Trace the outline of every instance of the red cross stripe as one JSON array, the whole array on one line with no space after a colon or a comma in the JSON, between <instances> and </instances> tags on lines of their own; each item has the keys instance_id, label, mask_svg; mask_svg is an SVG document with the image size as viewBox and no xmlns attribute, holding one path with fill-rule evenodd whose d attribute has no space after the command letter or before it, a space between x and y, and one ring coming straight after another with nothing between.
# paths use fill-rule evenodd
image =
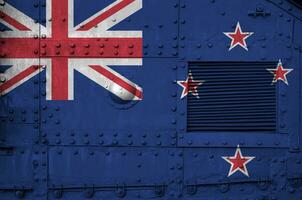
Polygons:
<instances>
[{"instance_id":1,"label":"red cross stripe","mask_svg":"<svg viewBox=\"0 0 302 200\"><path fill-rule=\"evenodd\" d=\"M46 27L34 23L33 20L8 4L4 5L8 8L1 10L0 15L4 16L1 22L9 27L13 29L13 33L5 35L0 40L1 47L0 54L2 56L1 65L11 63L15 69L16 65L15 60L22 59L28 66L22 68L28 72L21 71L17 73L13 70L9 70L4 73L6 81L0 85L0 93L4 94L12 90L16 84L25 82L29 78L45 68L37 67L37 65L46 67L47 86L47 99L52 100L73 100L73 71L77 70L81 72L84 70L76 68L77 63L71 60L85 60L86 68L92 67L99 75L92 73L85 74L88 78L98 83L103 87L121 98L127 100L141 100L142 96L142 89L138 86L120 75L118 79L106 76L104 76L101 66L114 65L142 65L142 35L140 31L109 31L110 28L137 11L142 7L142 0L118 0L86 20L76 27L73 27L73 0L47 0L46 9L47 17ZM117 85L133 95L121 96L122 94L115 91L111 91L109 86L105 82L109 82ZM41 29L41 39L39 39L37 30ZM101 83L96 80L99 79L107 79ZM87 62L92 59L96 62L94 63ZM114 61L113 59L124 60L119 62ZM118 20L111 20L116 17ZM27 64L32 61L32 65ZM32 66L36 66L34 71ZM120 84L126 82L128 84Z\"/></svg>"}]
</instances>

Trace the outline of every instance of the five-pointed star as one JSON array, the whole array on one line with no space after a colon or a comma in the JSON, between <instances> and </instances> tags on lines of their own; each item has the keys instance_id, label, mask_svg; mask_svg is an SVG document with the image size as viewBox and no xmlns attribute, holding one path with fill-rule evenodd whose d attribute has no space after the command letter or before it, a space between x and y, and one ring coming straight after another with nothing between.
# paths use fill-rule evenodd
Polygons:
<instances>
[{"instance_id":1,"label":"five-pointed star","mask_svg":"<svg viewBox=\"0 0 302 200\"><path fill-rule=\"evenodd\" d=\"M183 89L182 93L181 98L182 99L190 93L198 98L199 98L198 91L198 87L203 84L204 81L202 81L194 80L191 72L189 72L189 74L186 80L184 81L177 81L177 84L181 86Z\"/></svg>"},{"instance_id":2,"label":"five-pointed star","mask_svg":"<svg viewBox=\"0 0 302 200\"><path fill-rule=\"evenodd\" d=\"M228 177L232 175L236 172L239 171L243 173L244 175L249 176L249 174L246 165L256 157L251 157L245 156L247 157L242 156L242 153L240 148L238 144L234 157L222 157L224 160L231 164L230 171L229 169Z\"/></svg>"},{"instance_id":3,"label":"five-pointed star","mask_svg":"<svg viewBox=\"0 0 302 200\"><path fill-rule=\"evenodd\" d=\"M272 83L276 83L279 80L283 81L284 83L288 85L288 83L286 75L292 71L294 69L284 69L282 63L280 59L279 61L276 69L266 69L269 71L273 74L274 74L274 77Z\"/></svg>"},{"instance_id":4,"label":"five-pointed star","mask_svg":"<svg viewBox=\"0 0 302 200\"><path fill-rule=\"evenodd\" d=\"M246 43L246 39L252 35L253 34L255 33L251 32L242 32L242 30L239 21L236 26L236 28L234 32L224 32L224 34L232 40L231 43L229 50L229 51L233 49L235 47L239 45L247 51L248 51L248 48Z\"/></svg>"}]
</instances>

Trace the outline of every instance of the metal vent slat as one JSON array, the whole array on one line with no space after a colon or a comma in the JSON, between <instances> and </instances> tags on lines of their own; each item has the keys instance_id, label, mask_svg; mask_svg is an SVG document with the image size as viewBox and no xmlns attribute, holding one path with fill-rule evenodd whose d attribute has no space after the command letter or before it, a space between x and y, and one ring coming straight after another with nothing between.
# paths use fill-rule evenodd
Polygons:
<instances>
[{"instance_id":1,"label":"metal vent slat","mask_svg":"<svg viewBox=\"0 0 302 200\"><path fill-rule=\"evenodd\" d=\"M192 95L188 95L187 102L188 109L187 116L187 128L188 132L212 131L217 131L264 132L276 132L276 104L276 86L272 84L272 74L265 69L275 67L276 63L214 63L199 63L193 62L189 64L189 71L192 73L194 80L201 80L205 82L198 88L199 99Z\"/></svg>"},{"instance_id":2,"label":"metal vent slat","mask_svg":"<svg viewBox=\"0 0 302 200\"><path fill-rule=\"evenodd\" d=\"M249 117L248 115L247 117L245 113L222 113L220 114L203 115L194 115L194 114L189 118L193 119L198 118L196 119L209 118L237 118L237 117L241 118L254 117L258 117L258 114L254 113L249 113ZM260 114L264 116L268 116L270 117L274 116L274 114L266 113L265 114L264 112ZM236 117L233 116L236 115Z\"/></svg>"},{"instance_id":3,"label":"metal vent slat","mask_svg":"<svg viewBox=\"0 0 302 200\"><path fill-rule=\"evenodd\" d=\"M225 115L219 116L215 115L217 116L198 116L190 117L191 120L206 120L204 121L208 120L212 120L214 119L219 120L223 120L240 119L258 119L258 116L256 115L248 115L250 116L239 115L235 117L230 115L230 116ZM273 116L274 118L274 115L272 114L261 114L264 116L261 118L266 119L272 119Z\"/></svg>"},{"instance_id":4,"label":"metal vent slat","mask_svg":"<svg viewBox=\"0 0 302 200\"><path fill-rule=\"evenodd\" d=\"M258 92L260 94L270 94L270 92L268 91L239 91L241 92L237 91L236 92L232 92L232 95L238 94L239 95L244 95L242 96L249 94L256 94L257 96ZM207 96L219 95L219 96L226 93L226 92L212 92L210 93L205 93L202 95ZM229 93L229 92L227 93L228 95Z\"/></svg>"},{"instance_id":5,"label":"metal vent slat","mask_svg":"<svg viewBox=\"0 0 302 200\"><path fill-rule=\"evenodd\" d=\"M247 113L251 111L258 110L260 109L259 108L247 107L249 108L242 109L242 107L232 107L230 108L223 108L225 109L217 108L206 108L200 109L196 110L198 109L191 110L193 109L189 109L188 112L197 113L201 111L206 111L203 113L208 114L210 114L209 110L210 111L221 112L221 113L225 112L229 112L234 110L238 111L239 110ZM274 110L275 106L269 106L271 107L266 107L266 109L262 111L264 112L266 112L270 113L273 108ZM261 112L262 110L262 109L260 110ZM210 112L213 113L215 112Z\"/></svg>"}]
</instances>

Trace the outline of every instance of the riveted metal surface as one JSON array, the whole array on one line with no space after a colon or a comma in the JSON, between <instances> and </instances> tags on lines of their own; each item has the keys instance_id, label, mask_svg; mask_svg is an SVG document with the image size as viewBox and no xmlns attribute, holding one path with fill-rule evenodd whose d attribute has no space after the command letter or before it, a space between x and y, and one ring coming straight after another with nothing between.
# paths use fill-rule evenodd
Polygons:
<instances>
[{"instance_id":1,"label":"riveted metal surface","mask_svg":"<svg viewBox=\"0 0 302 200\"><path fill-rule=\"evenodd\" d=\"M50 198L62 195L66 199L71 199L77 196L81 193L87 194L89 188L91 198L109 198L122 197L126 199L152 198L172 196L173 197L179 195L179 190L183 179L182 174L183 166L182 164L183 152L176 149L168 148L163 149L155 148L135 148L127 149L119 147L108 147L104 148L94 147L80 147L51 147L49 150L49 167L48 171L49 181L49 189L53 192L49 194ZM58 166L57 162L63 164ZM121 162L124 163L121 169Z\"/></svg>"},{"instance_id":2,"label":"riveted metal surface","mask_svg":"<svg viewBox=\"0 0 302 200\"><path fill-rule=\"evenodd\" d=\"M112 66L112 68L117 69L125 75L128 75L138 82L154 82L144 86L144 100L133 105L129 102L119 108L120 104L113 95L99 87L89 80L76 72L75 77L77 81L74 86L77 91L75 91L78 101L67 104L63 102L52 102L41 99L41 116L42 130L51 144L58 145L90 145L113 146L174 146L176 143L176 134L175 130L176 122L176 96L175 73L176 60L170 59L144 59L144 72L140 69L132 69L132 67L123 68ZM91 104L89 99L96 99L97 104ZM45 83L41 83L41 91L45 90ZM83 120L83 116L90 116L89 120ZM159 80L153 81L153 74ZM45 78L42 73L42 81ZM82 86L87 89L81 90ZM165 101L161 100L165 97ZM131 104L128 108L127 104Z\"/></svg>"},{"instance_id":3,"label":"riveted metal surface","mask_svg":"<svg viewBox=\"0 0 302 200\"><path fill-rule=\"evenodd\" d=\"M76 200L87 199L123 199L128 200L151 199L215 200L254 199L272 200L283 199L302 200L302 142L301 129L302 26L302 8L291 0L256 0L252 1L186 0L33 0L0 0L0 168L0 199L10 200L15 199L41 200L52 199ZM189 99L196 103L214 104L203 99L206 83L212 84L208 74L201 74L199 66L195 68L200 74L190 68L190 63L218 63L225 65L232 63L246 63L249 68L258 63L263 65L262 75L266 77L266 88L276 86L275 111L276 116L275 127L270 132L245 130L218 130L212 122L213 131L205 130L200 120L193 121L201 128L193 132L188 129L191 109ZM285 69L292 69L285 79L270 83L274 76L268 68L274 68L271 63L277 63L280 58ZM229 34L240 26L241 32L248 35L242 44L232 45ZM20 84L12 83L10 75L15 75L26 67L31 76ZM188 84L192 81L206 81L185 92L186 78ZM16 13L23 13L23 19L33 18L25 24ZM216 99L224 105L224 98L220 96ZM218 89L225 90L227 84L223 83ZM11 18L8 11L15 13ZM263 119L261 111L258 118ZM26 33L28 27L33 30Z\"/></svg>"},{"instance_id":4,"label":"riveted metal surface","mask_svg":"<svg viewBox=\"0 0 302 200\"><path fill-rule=\"evenodd\" d=\"M37 125L27 124L10 124L5 121L0 123L1 125L0 129L1 133L0 137L0 141L4 144L11 146L27 146L29 147L39 140L39 134L38 127Z\"/></svg>"},{"instance_id":5,"label":"riveted metal surface","mask_svg":"<svg viewBox=\"0 0 302 200\"><path fill-rule=\"evenodd\" d=\"M226 179L224 174L228 173L226 171L226 166L223 165L215 166L215 163L217 163L223 158L217 155L233 155L233 149L231 148L226 149L220 148L213 149L205 150L201 151L200 149L189 149L185 151L184 168L184 179L185 183L190 185L195 184L207 185L208 184L225 184L229 183L254 182L263 181L272 182L274 178L272 174L272 169L264 166L268 166L274 161L274 153L279 153L282 157L282 150L276 148L273 154L270 149L261 150L257 150L250 148L244 150L243 154L249 155L253 154L258 153L255 161L249 165L249 169L250 169L256 172L254 176L249 178L248 180L238 174L230 178ZM193 169L201 169L199 168L205 169L204 170L197 171ZM229 165L226 162L225 165ZM201 162L204 160L205 162Z\"/></svg>"},{"instance_id":6,"label":"riveted metal surface","mask_svg":"<svg viewBox=\"0 0 302 200\"><path fill-rule=\"evenodd\" d=\"M33 19L30 24L33 31L29 33L25 33L27 38L31 41L26 43L22 48L19 44L18 39L8 38L10 26L4 26L2 23L0 41L1 61L0 59L1 67L2 83L1 88L1 105L6 107L5 119L11 123L23 124L28 123L36 123L38 119L37 117L39 100L39 78L32 79L24 83L22 83L23 89L17 88L19 94L13 93L7 93L12 89L11 83L8 79L22 68L29 67L32 65L38 65L39 61L39 56L35 53L39 48L39 24L34 20L39 20L39 9L33 5L34 3L29 4L23 1L13 0L8 0L6 4L4 3L1 10L2 19L5 21L8 16L4 11L11 12L8 7L8 3L14 5L19 8L20 11L28 15ZM18 62L13 64L10 59L15 53L25 54L23 47L26 48L26 52L33 59L28 62L29 66L24 66L25 59ZM13 37L19 37L18 34ZM18 97L22 96L22 98Z\"/></svg>"},{"instance_id":7,"label":"riveted metal surface","mask_svg":"<svg viewBox=\"0 0 302 200\"><path fill-rule=\"evenodd\" d=\"M302 66L302 45L298 45L300 46L300 51L299 62L299 66ZM299 145L301 149L302 147L302 137L299 137ZM302 130L302 125L300 122L300 125L299 130ZM300 70L300 77L302 77L302 70ZM302 93L300 89L300 98L302 97ZM302 106L300 109L300 114L302 111ZM302 26L298 27L301 29L299 30L302 30Z\"/></svg>"},{"instance_id":8,"label":"riveted metal surface","mask_svg":"<svg viewBox=\"0 0 302 200\"><path fill-rule=\"evenodd\" d=\"M140 132L136 131L115 131L89 130L76 131L76 130L65 131L55 130L46 130L41 134L48 142L48 144L57 146L66 145L77 146L81 145L94 146L116 146L133 147L137 146L148 147L152 146L160 147L175 146L176 144L177 135L176 132L170 131L158 131L154 132L144 131Z\"/></svg>"},{"instance_id":9,"label":"riveted metal surface","mask_svg":"<svg viewBox=\"0 0 302 200\"><path fill-rule=\"evenodd\" d=\"M19 147L13 147L5 154L0 154L1 167L1 171L0 178L1 176L0 187L0 194L2 199L11 199L18 198L18 196L23 197L23 196L29 199L33 198L32 189L33 191L32 175L33 171L32 167L36 165L31 160L33 151L25 146L21 146Z\"/></svg>"},{"instance_id":10,"label":"riveted metal surface","mask_svg":"<svg viewBox=\"0 0 302 200\"><path fill-rule=\"evenodd\" d=\"M12 89L10 78L23 68L39 64L39 57L35 54L39 47L39 24L34 21L39 19L39 9L32 4L24 1L13 1L7 1L1 5L1 17L4 21L9 18L6 14L8 3L17 6L20 11L32 17L31 26L33 32L27 34L26 37L33 42L25 44L24 48L27 48L27 52L33 59L26 63L30 66L23 66L27 61L20 59L17 63L12 63L10 59L16 52L22 54L22 47L18 46L18 39L7 38L8 33L7 30L11 30L11 26L5 26L1 24L0 42L1 56L0 62L1 66L1 120L0 124L1 152L1 168L1 174L0 192L1 199L35 199L33 192L34 188L33 179L33 170L36 166L32 159L33 153L32 146L39 138L39 132L38 128L39 118L39 78L36 77L26 82L22 81L22 88L16 88L17 93L7 93ZM33 67L35 71L41 69ZM19 37L16 33L15 37ZM3 150L2 145L5 147Z\"/></svg>"},{"instance_id":11,"label":"riveted metal surface","mask_svg":"<svg viewBox=\"0 0 302 200\"><path fill-rule=\"evenodd\" d=\"M49 184L68 188L73 187L80 187L88 182L96 187L115 187L115 185L121 183L127 186L152 186L153 184L162 185L166 185L172 177L167 176L169 169L169 161L164 159L169 156L168 150L153 149L145 148L146 149L136 148L128 149L127 153L124 148L104 148L92 147L88 148L78 147L55 147L49 149ZM121 162L124 163L122 169L120 166ZM63 164L59 167L56 163L60 163ZM82 178L87 176L87 180ZM67 157L70 159L65 159Z\"/></svg>"},{"instance_id":12,"label":"riveted metal surface","mask_svg":"<svg viewBox=\"0 0 302 200\"><path fill-rule=\"evenodd\" d=\"M183 1L180 14L180 20L185 20L186 24L180 24L180 34L183 39L180 43L180 54L184 56L189 61L199 60L206 61L233 61L240 57L240 61L263 60L269 61L274 60L278 60L281 56L290 59L292 53L292 49L287 47L292 38L292 30L293 20L292 16L265 1L251 1L247 2L239 1L240 9L234 9L233 4L229 2L209 1ZM238 21L244 23L244 30L251 31L256 29L256 26L261 26L261 29L257 30L257 34L252 37L249 42L249 54L239 48L233 50L229 53L229 39L222 33L228 31L233 31ZM248 15L248 13L251 9L255 9L258 5L262 5L262 7L268 9L275 17L269 16L265 18L255 18ZM191 13L198 13L198 10L205 7L208 8L203 11L198 18L191 18ZM220 25L214 25L210 19L217 19L215 23ZM272 50L275 54L269 54ZM224 23L218 23L220 21L224 21Z\"/></svg>"}]
</instances>

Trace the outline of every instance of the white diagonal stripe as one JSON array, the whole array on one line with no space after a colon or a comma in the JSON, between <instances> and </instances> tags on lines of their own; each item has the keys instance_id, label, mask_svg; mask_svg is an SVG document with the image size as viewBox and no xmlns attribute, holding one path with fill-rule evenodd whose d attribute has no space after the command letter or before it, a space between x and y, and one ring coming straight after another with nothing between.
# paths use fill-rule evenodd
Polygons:
<instances>
[{"instance_id":1,"label":"white diagonal stripe","mask_svg":"<svg viewBox=\"0 0 302 200\"><path fill-rule=\"evenodd\" d=\"M17 38L32 37L35 35L39 35L39 27L40 25L34 21L34 20L18 10L6 2L4 5L5 6L0 6L0 10L7 15L11 17L18 22L23 25L31 29L30 31L4 31L2 32L0 37L2 38L6 38L17 37ZM1 23L3 23L3 20L1 20Z\"/></svg>"}]
</instances>

